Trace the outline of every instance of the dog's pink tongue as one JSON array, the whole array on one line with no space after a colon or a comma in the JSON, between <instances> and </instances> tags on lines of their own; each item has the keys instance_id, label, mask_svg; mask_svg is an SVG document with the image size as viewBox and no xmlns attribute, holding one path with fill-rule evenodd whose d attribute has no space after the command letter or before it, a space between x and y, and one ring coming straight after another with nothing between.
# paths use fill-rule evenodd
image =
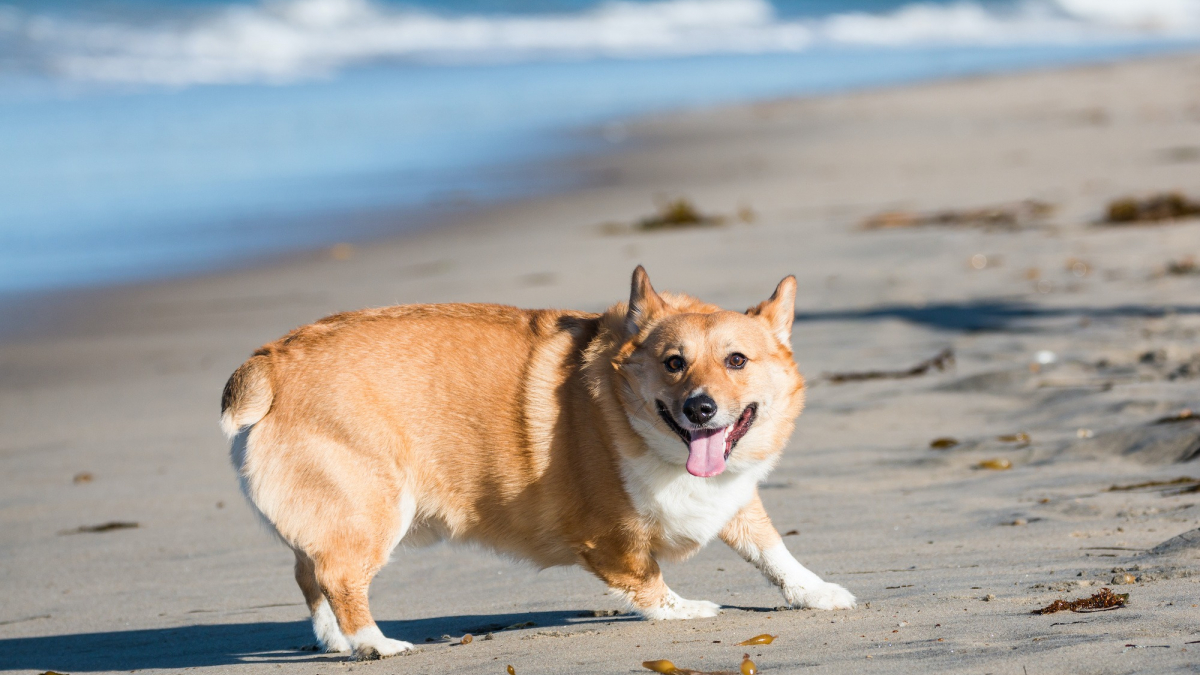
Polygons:
<instances>
[{"instance_id":1,"label":"dog's pink tongue","mask_svg":"<svg viewBox=\"0 0 1200 675\"><path fill-rule=\"evenodd\" d=\"M689 455L686 465L688 472L695 476L702 477L711 477L720 474L725 468L725 442L727 427L717 429L703 429L690 432Z\"/></svg>"}]
</instances>

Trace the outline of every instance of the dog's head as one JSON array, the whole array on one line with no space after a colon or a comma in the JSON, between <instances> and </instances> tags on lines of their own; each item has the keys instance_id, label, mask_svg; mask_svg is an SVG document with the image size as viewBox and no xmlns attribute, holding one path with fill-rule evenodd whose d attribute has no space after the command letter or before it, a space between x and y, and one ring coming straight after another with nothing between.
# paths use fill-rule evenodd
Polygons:
<instances>
[{"instance_id":1,"label":"dog's head","mask_svg":"<svg viewBox=\"0 0 1200 675\"><path fill-rule=\"evenodd\" d=\"M646 446L664 462L684 466L693 476L713 477L727 470L740 471L775 457L783 447L803 406L804 384L793 359L790 343L796 285L794 277L782 279L771 298L742 313L727 311L684 295L656 294L643 267L634 271L630 300L624 311L622 329L625 341L612 362L617 374L616 393L635 431L646 441Z\"/></svg>"}]
</instances>

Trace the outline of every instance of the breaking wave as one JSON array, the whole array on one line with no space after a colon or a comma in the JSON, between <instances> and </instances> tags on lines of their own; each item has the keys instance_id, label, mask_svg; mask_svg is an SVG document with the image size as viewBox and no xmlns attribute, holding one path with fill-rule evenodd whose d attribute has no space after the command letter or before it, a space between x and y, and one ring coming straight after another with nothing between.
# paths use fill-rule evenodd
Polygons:
<instances>
[{"instance_id":1,"label":"breaking wave","mask_svg":"<svg viewBox=\"0 0 1200 675\"><path fill-rule=\"evenodd\" d=\"M797 52L820 47L873 46L895 47L940 45L991 46L1159 39L1192 39L1200 37L1200 0L1020 0L1016 2L913 3L884 13L849 12L816 17L782 18L766 0L663 0L656 2L607 2L576 13L528 15L450 15L367 0L267 0L259 4L218 6L205 12L151 22L84 19L21 10L0 5L0 63L8 70L33 71L76 80L174 85L284 81L327 76L349 66L380 61L451 62L475 63L605 57L617 58Z\"/></svg>"}]
</instances>

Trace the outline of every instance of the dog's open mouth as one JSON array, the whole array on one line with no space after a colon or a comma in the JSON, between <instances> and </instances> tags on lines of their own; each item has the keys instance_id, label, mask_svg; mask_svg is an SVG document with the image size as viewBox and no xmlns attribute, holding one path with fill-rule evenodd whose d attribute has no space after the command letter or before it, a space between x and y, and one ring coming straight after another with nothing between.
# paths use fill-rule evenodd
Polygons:
<instances>
[{"instance_id":1,"label":"dog's open mouth","mask_svg":"<svg viewBox=\"0 0 1200 675\"><path fill-rule=\"evenodd\" d=\"M751 404L745 408L736 422L730 426L708 429L686 430L678 424L662 401L656 401L657 412L669 428L676 433L689 449L689 455L686 466L690 474L700 477L712 477L724 471L726 461L737 443L748 432L756 417L757 405Z\"/></svg>"}]
</instances>

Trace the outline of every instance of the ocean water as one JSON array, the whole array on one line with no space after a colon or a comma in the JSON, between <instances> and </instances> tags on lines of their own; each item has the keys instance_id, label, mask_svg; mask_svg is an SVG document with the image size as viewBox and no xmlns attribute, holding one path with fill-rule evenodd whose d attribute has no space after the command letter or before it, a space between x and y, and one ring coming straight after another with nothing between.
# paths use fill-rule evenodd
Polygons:
<instances>
[{"instance_id":1,"label":"ocean water","mask_svg":"<svg viewBox=\"0 0 1200 675\"><path fill-rule=\"evenodd\" d=\"M1200 46L1200 0L1047 0L920 2L893 0L679 0L454 0L443 2L335 0L0 0L0 294L110 284L200 272L290 251L394 233L419 225L435 213L568 187L577 178L552 169L552 160L624 142L612 120L643 113L784 95L800 95L969 74L1103 60ZM608 128L609 134L577 134L590 127Z\"/></svg>"}]
</instances>

